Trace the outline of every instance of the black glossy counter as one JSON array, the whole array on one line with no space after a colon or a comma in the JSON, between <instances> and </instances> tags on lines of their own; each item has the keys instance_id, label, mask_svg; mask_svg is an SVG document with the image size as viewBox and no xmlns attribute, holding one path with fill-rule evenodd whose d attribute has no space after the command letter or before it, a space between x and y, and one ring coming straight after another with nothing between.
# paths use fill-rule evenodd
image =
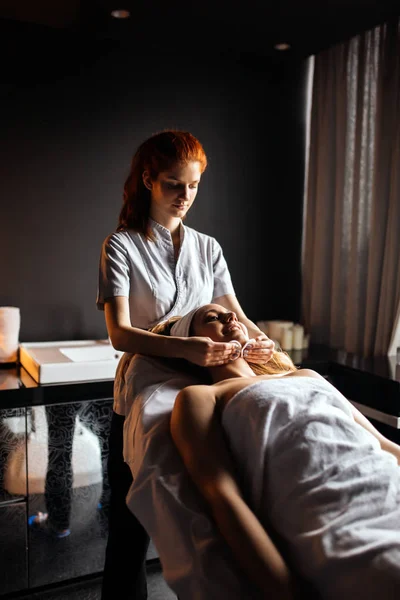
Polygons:
<instances>
[{"instance_id":1,"label":"black glossy counter","mask_svg":"<svg viewBox=\"0 0 400 600\"><path fill-rule=\"evenodd\" d=\"M291 353L293 359L296 364L313 369L326 376L348 399L365 406L373 408L380 412L395 416L400 417L400 367L396 362L395 357L380 356L380 357L362 358L344 351L315 346L306 354L301 357L297 356L295 352ZM398 422L392 426L400 428L400 418ZM364 413L368 416L374 416L368 411Z\"/></svg>"},{"instance_id":2,"label":"black glossy counter","mask_svg":"<svg viewBox=\"0 0 400 600\"><path fill-rule=\"evenodd\" d=\"M313 369L329 378L334 385L348 398L390 414L400 416L400 366L395 364L395 357L378 357L365 359L339 350L335 350L322 346L314 346L307 350L289 352L296 365ZM34 381L24 368L18 365L3 365L0 369L0 408L15 408L87 400L108 399L113 397L113 380L104 380L40 385Z\"/></svg>"},{"instance_id":3,"label":"black glossy counter","mask_svg":"<svg viewBox=\"0 0 400 600\"><path fill-rule=\"evenodd\" d=\"M101 380L78 382L71 382L41 385L36 382L22 366L18 365L9 366L4 365L0 367L0 408L12 408L34 406L58 403L91 400L108 399L113 397L113 380Z\"/></svg>"}]
</instances>

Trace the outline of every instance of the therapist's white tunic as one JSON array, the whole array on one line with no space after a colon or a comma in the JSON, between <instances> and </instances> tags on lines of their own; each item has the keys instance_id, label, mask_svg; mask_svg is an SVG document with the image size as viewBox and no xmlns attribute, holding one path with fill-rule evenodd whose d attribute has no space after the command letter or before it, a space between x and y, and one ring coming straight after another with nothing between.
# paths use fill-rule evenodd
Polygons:
<instances>
[{"instance_id":1,"label":"therapist's white tunic","mask_svg":"<svg viewBox=\"0 0 400 600\"><path fill-rule=\"evenodd\" d=\"M147 329L172 316L185 314L195 308L211 302L218 297L235 293L221 247L215 239L182 224L180 253L176 261L170 231L154 221L150 221L156 241L149 241L142 235L131 230L112 233L103 243L100 260L97 306L101 311L107 298L125 295L129 300L131 326ZM147 523L141 512L144 508L158 526L148 531L156 547L170 586L174 589L177 582L183 600L197 600L192 587L199 588L199 581L194 575L196 568L170 578L169 556L176 539L175 533L181 531L181 511L165 510L170 503L174 508L176 496L172 487L162 485L164 472L178 462L178 472L182 473L183 468L169 433L169 416L178 391L194 381L168 368L160 359L124 353L118 366L114 386L114 411L126 417L124 425L124 458L131 470L134 479L127 497L127 505L146 528ZM240 587L232 575L226 546L222 540L216 544L212 538L212 560L218 567L219 576L213 587L217 586L224 572L224 592L237 591ZM198 600L212 600L208 594L209 584L200 585ZM193 537L204 541L203 523L201 518ZM194 543L192 557L197 560L198 543ZM166 552L161 540L168 540ZM181 547L182 554L191 550ZM246 594L250 588L245 581ZM206 573L203 584L209 579Z\"/></svg>"},{"instance_id":2,"label":"therapist's white tunic","mask_svg":"<svg viewBox=\"0 0 400 600\"><path fill-rule=\"evenodd\" d=\"M172 316L183 315L195 308L211 302L216 298L228 294L235 294L228 268L220 245L214 238L181 224L181 247L177 261L174 256L174 248L170 231L155 221L150 219L155 241L147 240L143 235L132 230L127 230L113 233L106 238L101 249L97 303L99 309L104 311L104 302L109 298L117 296L125 296L129 298L130 317L132 326L147 329ZM134 398L128 398L128 407L117 392L114 401L114 411L121 415L126 415Z\"/></svg>"}]
</instances>

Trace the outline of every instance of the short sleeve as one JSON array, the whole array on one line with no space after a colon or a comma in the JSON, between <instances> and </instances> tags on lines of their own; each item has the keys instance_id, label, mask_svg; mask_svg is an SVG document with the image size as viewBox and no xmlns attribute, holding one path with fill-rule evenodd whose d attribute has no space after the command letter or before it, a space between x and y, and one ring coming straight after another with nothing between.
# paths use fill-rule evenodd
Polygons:
<instances>
[{"instance_id":1,"label":"short sleeve","mask_svg":"<svg viewBox=\"0 0 400 600\"><path fill-rule=\"evenodd\" d=\"M99 264L99 271L98 288L96 304L99 310L104 310L104 303L106 299L117 296L129 296L130 286L130 270L128 260L128 254L127 250L123 244L121 237L116 234L112 234L107 237L102 246Z\"/></svg>"},{"instance_id":2,"label":"short sleeve","mask_svg":"<svg viewBox=\"0 0 400 600\"><path fill-rule=\"evenodd\" d=\"M235 294L228 267L220 244L213 238L213 268L214 282L213 299L229 294Z\"/></svg>"}]
</instances>

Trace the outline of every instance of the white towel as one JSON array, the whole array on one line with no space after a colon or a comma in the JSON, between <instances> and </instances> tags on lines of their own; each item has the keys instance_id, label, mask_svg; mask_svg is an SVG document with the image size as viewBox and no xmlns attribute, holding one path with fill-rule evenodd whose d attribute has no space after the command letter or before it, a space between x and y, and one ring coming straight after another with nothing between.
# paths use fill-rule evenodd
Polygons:
<instances>
[{"instance_id":1,"label":"white towel","mask_svg":"<svg viewBox=\"0 0 400 600\"><path fill-rule=\"evenodd\" d=\"M190 333L190 327L194 316L199 309L199 307L193 309L178 320L172 325L170 335L180 337L189 337Z\"/></svg>"},{"instance_id":2,"label":"white towel","mask_svg":"<svg viewBox=\"0 0 400 600\"><path fill-rule=\"evenodd\" d=\"M324 380L306 377L287 377L279 379L259 381L236 394L223 413L223 425L242 478L242 482L249 504L266 527L271 523L283 541L294 563L303 575L319 589L322 597L331 600L386 600L397 598L400 592L400 468L392 455L382 450L375 437L354 421L349 404L337 390Z\"/></svg>"},{"instance_id":3,"label":"white towel","mask_svg":"<svg viewBox=\"0 0 400 600\"><path fill-rule=\"evenodd\" d=\"M300 572L320 590L322 598L329 600L389 600L397 597L400 581L400 470L393 456L381 450L378 441L354 421L348 403L330 384L320 379L301 377L285 377L255 383L235 395L223 413L222 422L241 475L241 482L249 504L267 529L270 520ZM179 390L195 381L163 366L162 361L137 356L129 365L118 389L131 407L124 429L124 454L135 478L126 502L149 533L159 553L165 579L181 600L257 600L261 597L241 573L228 548L216 530L205 503L193 485L176 450L169 432L170 413Z\"/></svg>"}]
</instances>

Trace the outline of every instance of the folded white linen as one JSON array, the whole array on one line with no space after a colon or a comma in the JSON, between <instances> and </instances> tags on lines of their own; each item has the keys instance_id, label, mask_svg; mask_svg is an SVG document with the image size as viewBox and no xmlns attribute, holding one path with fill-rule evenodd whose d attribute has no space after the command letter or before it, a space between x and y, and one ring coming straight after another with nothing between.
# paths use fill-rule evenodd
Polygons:
<instances>
[{"instance_id":1,"label":"folded white linen","mask_svg":"<svg viewBox=\"0 0 400 600\"><path fill-rule=\"evenodd\" d=\"M337 390L325 380L308 377L286 377L278 379L258 381L235 395L223 412L222 422L242 478L241 483L249 504L267 529L271 524L281 539L286 552L299 571L320 591L322 598L332 600L372 600L397 598L400 590L400 469L394 456L382 450L377 439L354 421L349 404Z\"/></svg>"}]
</instances>

